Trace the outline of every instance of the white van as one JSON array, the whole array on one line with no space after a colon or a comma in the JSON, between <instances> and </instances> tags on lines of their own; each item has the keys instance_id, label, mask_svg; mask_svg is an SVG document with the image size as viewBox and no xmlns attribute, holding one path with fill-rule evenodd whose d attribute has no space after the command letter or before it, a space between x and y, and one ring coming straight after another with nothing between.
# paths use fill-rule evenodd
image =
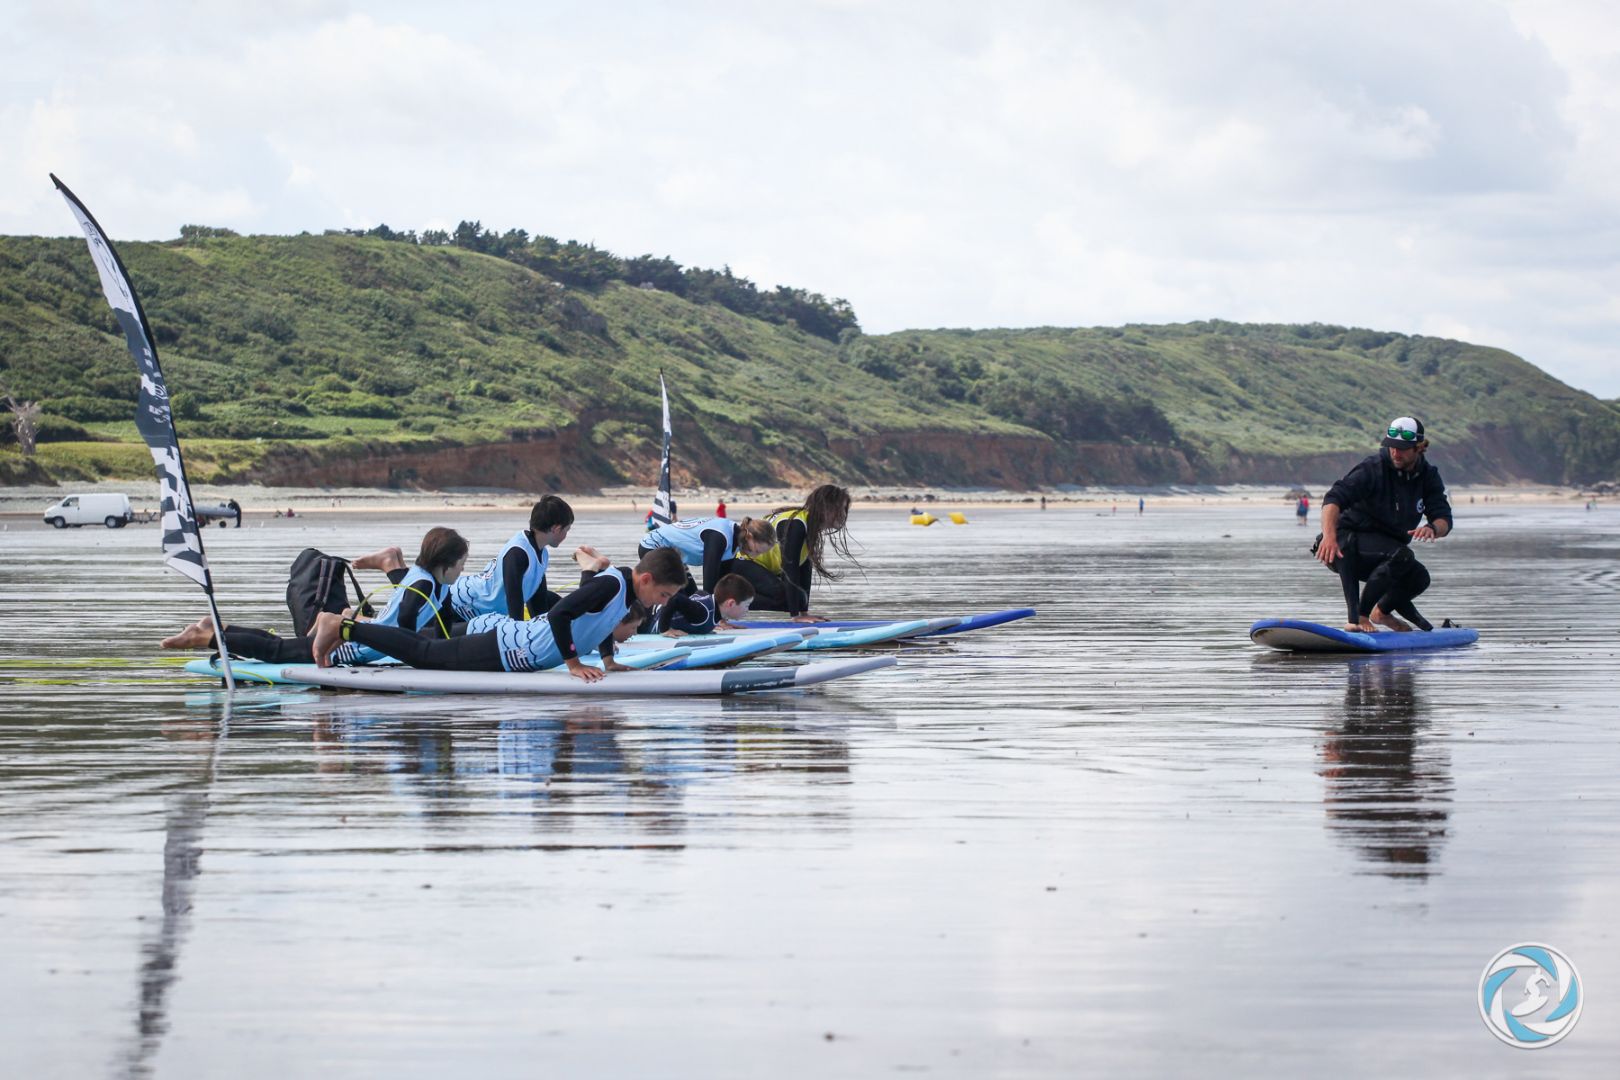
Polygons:
<instances>
[{"instance_id":1,"label":"white van","mask_svg":"<svg viewBox=\"0 0 1620 1080\"><path fill-rule=\"evenodd\" d=\"M134 519L128 495L108 493L71 494L45 510L43 516L44 522L56 528L77 527L92 524L101 524L109 528L120 528Z\"/></svg>"}]
</instances>

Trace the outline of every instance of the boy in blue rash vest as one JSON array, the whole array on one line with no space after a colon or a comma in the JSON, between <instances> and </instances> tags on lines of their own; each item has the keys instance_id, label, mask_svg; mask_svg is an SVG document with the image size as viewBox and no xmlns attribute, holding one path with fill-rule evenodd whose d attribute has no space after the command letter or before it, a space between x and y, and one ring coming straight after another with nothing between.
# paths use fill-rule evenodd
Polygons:
<instances>
[{"instance_id":1,"label":"boy in blue rash vest","mask_svg":"<svg viewBox=\"0 0 1620 1080\"><path fill-rule=\"evenodd\" d=\"M528 528L515 534L481 572L461 576L451 591L451 604L460 622L470 622L476 615L496 613L515 619L533 618L549 610L559 597L547 590L546 583L550 548L558 546L565 539L574 520L573 511L567 502L555 495L546 495L532 509Z\"/></svg>"},{"instance_id":2,"label":"boy in blue rash vest","mask_svg":"<svg viewBox=\"0 0 1620 1080\"><path fill-rule=\"evenodd\" d=\"M333 652L344 642L358 643L422 669L470 671L524 671L566 666L572 676L594 683L608 672L626 670L613 659L614 635L623 625L628 636L651 605L669 601L685 579L684 567L675 552L661 549L644 557L633 570L616 570L596 576L553 606L541 619L521 620L494 613L475 618L463 636L437 640L324 612L317 617L311 652L319 666L331 666ZM605 662L602 670L581 663L579 654L599 648Z\"/></svg>"},{"instance_id":3,"label":"boy in blue rash vest","mask_svg":"<svg viewBox=\"0 0 1620 1080\"><path fill-rule=\"evenodd\" d=\"M464 568L468 550L467 541L452 529L436 526L424 536L415 565L406 571L395 547L355 560L355 566L386 569L394 588L388 604L375 620L376 624L395 626L430 636L449 637L452 617L445 603L450 587ZM282 637L270 631L251 627L225 626L224 631L225 648L231 655L275 663L306 663L312 646L313 637ZM161 648L198 649L215 647L212 620L205 617L177 634L161 641ZM349 652L337 662L348 664L374 662L381 655L357 646L344 646Z\"/></svg>"},{"instance_id":4,"label":"boy in blue rash vest","mask_svg":"<svg viewBox=\"0 0 1620 1080\"><path fill-rule=\"evenodd\" d=\"M762 555L776 545L775 531L769 523L760 519L746 518L736 521L724 518L702 518L659 526L644 537L639 548L641 554L660 549L674 549L687 566L701 566L702 592L711 594L720 578L732 569L730 564L740 556ZM687 593L698 591L697 584L689 579Z\"/></svg>"},{"instance_id":5,"label":"boy in blue rash vest","mask_svg":"<svg viewBox=\"0 0 1620 1080\"><path fill-rule=\"evenodd\" d=\"M1425 459L1428 444L1421 421L1404 415L1390 423L1378 454L1366 458L1332 486L1321 502L1322 532L1312 550L1318 560L1339 574L1347 606L1346 630L1370 632L1382 626L1395 631L1432 630L1432 624L1419 613L1412 601L1430 586L1430 574L1412 554L1411 542L1431 542L1447 536L1452 529L1452 511L1439 470Z\"/></svg>"},{"instance_id":6,"label":"boy in blue rash vest","mask_svg":"<svg viewBox=\"0 0 1620 1080\"><path fill-rule=\"evenodd\" d=\"M672 637L709 634L719 630L735 630L748 611L755 594L752 584L739 574L732 573L721 576L713 594L678 593L667 603L653 609L641 627L641 633L657 633ZM582 568L582 584L611 567L611 560L590 547L582 546L574 552L574 559Z\"/></svg>"}]
</instances>

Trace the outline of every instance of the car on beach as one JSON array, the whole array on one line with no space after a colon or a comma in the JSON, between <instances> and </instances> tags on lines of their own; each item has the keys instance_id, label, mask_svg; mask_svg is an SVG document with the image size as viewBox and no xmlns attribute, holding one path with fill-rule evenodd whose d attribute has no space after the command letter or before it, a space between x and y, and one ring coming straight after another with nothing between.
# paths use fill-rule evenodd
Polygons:
<instances>
[{"instance_id":1,"label":"car on beach","mask_svg":"<svg viewBox=\"0 0 1620 1080\"><path fill-rule=\"evenodd\" d=\"M93 524L101 524L108 528L121 528L135 519L128 496L121 493L80 493L68 495L45 510L43 514L43 522L56 528L77 527Z\"/></svg>"}]
</instances>

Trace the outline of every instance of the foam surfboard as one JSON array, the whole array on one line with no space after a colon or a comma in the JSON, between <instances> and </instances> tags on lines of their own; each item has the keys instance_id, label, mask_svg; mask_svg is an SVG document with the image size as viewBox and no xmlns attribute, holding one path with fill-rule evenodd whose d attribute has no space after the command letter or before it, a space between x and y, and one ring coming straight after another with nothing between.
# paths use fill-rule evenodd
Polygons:
<instances>
[{"instance_id":1,"label":"foam surfboard","mask_svg":"<svg viewBox=\"0 0 1620 1080\"><path fill-rule=\"evenodd\" d=\"M1031 608L1019 608L959 617L949 626L941 629L922 633L916 636L940 636L956 634L992 627L1034 616L1037 610ZM812 624L825 630L863 629L886 624L884 620L830 620ZM798 624L787 621L760 620L750 619L746 624L749 628L774 629L804 624Z\"/></svg>"},{"instance_id":2,"label":"foam surfboard","mask_svg":"<svg viewBox=\"0 0 1620 1080\"><path fill-rule=\"evenodd\" d=\"M1284 619L1264 619L1254 623L1250 630L1251 640L1260 645L1287 652L1344 653L1378 653L1452 648L1474 644L1478 638L1477 629L1459 627L1407 632L1354 632L1335 627L1302 620Z\"/></svg>"},{"instance_id":3,"label":"foam surfboard","mask_svg":"<svg viewBox=\"0 0 1620 1080\"><path fill-rule=\"evenodd\" d=\"M894 657L866 657L796 665L688 671L649 670L613 673L594 683L587 683L560 669L525 673L433 671L394 665L320 668L314 665L273 665L276 683L396 693L433 693L586 696L718 696L767 691L801 689L894 665Z\"/></svg>"},{"instance_id":4,"label":"foam surfboard","mask_svg":"<svg viewBox=\"0 0 1620 1080\"><path fill-rule=\"evenodd\" d=\"M745 637L738 637L706 647L684 649L686 655L668 665L666 670L692 670L734 663L749 658L792 649L804 643L805 635L797 630L775 634L762 634ZM639 657L641 653L630 650L623 661L630 667L630 657Z\"/></svg>"},{"instance_id":5,"label":"foam surfboard","mask_svg":"<svg viewBox=\"0 0 1620 1080\"><path fill-rule=\"evenodd\" d=\"M760 637L774 637L780 634L797 633L801 639L785 646L793 651L816 651L858 647L891 642L938 632L958 624L959 616L938 619L883 623L855 629L827 629L827 624L786 624L794 630L760 629L751 624L737 631L706 635L697 635L675 639L703 653L730 642L750 641ZM635 635L628 644L633 648L648 647L655 643L673 640L657 635ZM699 660L695 657L685 666L697 666Z\"/></svg>"},{"instance_id":6,"label":"foam surfboard","mask_svg":"<svg viewBox=\"0 0 1620 1080\"><path fill-rule=\"evenodd\" d=\"M694 651L689 646L642 650L616 657L625 666L640 670L657 669L677 665ZM285 684L291 681L281 677L281 672L291 665L284 663L242 660L234 660L231 665L233 676L251 685ZM190 674L214 677L223 677L217 658L191 660L182 669ZM398 670L403 666L397 660L388 659L366 666ZM595 667L602 667L600 654L592 653L581 656L582 662Z\"/></svg>"}]
</instances>

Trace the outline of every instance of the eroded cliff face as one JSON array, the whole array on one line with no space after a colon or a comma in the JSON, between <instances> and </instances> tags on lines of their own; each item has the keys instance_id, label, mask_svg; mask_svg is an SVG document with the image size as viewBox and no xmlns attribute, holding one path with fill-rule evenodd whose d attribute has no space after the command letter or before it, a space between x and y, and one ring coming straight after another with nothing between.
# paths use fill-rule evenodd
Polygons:
<instances>
[{"instance_id":1,"label":"eroded cliff face","mask_svg":"<svg viewBox=\"0 0 1620 1080\"><path fill-rule=\"evenodd\" d=\"M1064 484L1112 486L1321 483L1339 476L1375 448L1303 455L1226 454L1218 457L1170 447L1099 443L1065 443L1037 436L979 435L924 431L823 440L804 432L796 449L762 446L742 432L692 437L677 444L675 474L677 486L805 486L830 480L860 484L924 484L1026 489ZM632 456L612 446L594 446L578 426L513 441L470 446L370 444L359 451L309 450L293 446L277 450L240 479L272 485L347 486L430 489L484 487L524 490L590 491L605 486L656 483L658 457L643 446ZM1560 482L1561 458L1554 452L1527 444L1510 431L1478 431L1457 445L1438 445L1432 453L1448 482Z\"/></svg>"}]
</instances>

